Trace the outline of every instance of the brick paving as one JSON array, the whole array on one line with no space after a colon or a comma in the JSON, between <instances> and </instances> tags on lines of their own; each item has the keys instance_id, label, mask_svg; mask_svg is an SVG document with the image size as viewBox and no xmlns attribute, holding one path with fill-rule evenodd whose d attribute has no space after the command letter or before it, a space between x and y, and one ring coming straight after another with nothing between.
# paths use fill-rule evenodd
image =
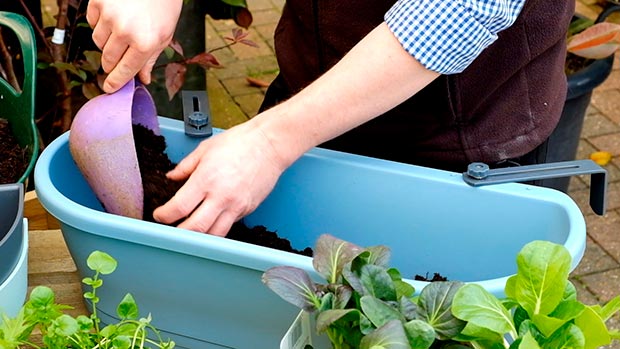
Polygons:
<instances>
[{"instance_id":1,"label":"brick paving","mask_svg":"<svg viewBox=\"0 0 620 349\"><path fill-rule=\"evenodd\" d=\"M587 177L573 177L568 195L577 203L585 217L587 228L587 247L585 255L578 267L570 277L578 288L579 296L584 302L590 304L608 301L614 296L620 294L620 66L617 54L614 67L610 77L594 91L584 124L577 159L587 159L593 151L607 151L613 155L612 161L605 166L609 176L608 201L608 211L603 217L595 215L589 207L589 181ZM250 76L269 82L276 76L278 67L273 55L273 32L284 0L247 0L254 17L254 22L250 29L250 39L259 44L259 49L236 46L226 52L218 51L217 55L226 68L208 71L207 83L215 127L226 128L247 120L256 114L264 93L264 88L251 87L244 78ZM222 44L221 36L228 34L234 25L231 21L213 21L207 17L207 48L213 48ZM594 19L601 10L598 0L577 0L577 12ZM609 326L620 327L620 315L610 320ZM620 349L620 343L616 341L605 349Z\"/></svg>"}]
</instances>

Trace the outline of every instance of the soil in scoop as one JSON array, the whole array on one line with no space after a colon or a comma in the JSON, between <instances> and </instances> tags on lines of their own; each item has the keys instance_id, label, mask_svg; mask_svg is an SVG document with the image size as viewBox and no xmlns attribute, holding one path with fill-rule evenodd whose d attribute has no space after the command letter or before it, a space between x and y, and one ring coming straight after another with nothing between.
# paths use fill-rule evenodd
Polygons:
<instances>
[{"instance_id":1,"label":"soil in scoop","mask_svg":"<svg viewBox=\"0 0 620 349\"><path fill-rule=\"evenodd\" d=\"M174 168L175 164L170 160L165 152L166 146L164 137L155 135L152 131L140 125L133 125L134 138L143 185L144 195L144 220L154 222L153 215L154 210L168 201L184 183L183 181L172 181L166 177L166 173ZM241 220L233 225L226 238L244 242L308 256L312 257L312 248L297 250L293 248L288 240L278 236L276 232L271 232L263 226L248 227Z\"/></svg>"},{"instance_id":2,"label":"soil in scoop","mask_svg":"<svg viewBox=\"0 0 620 349\"><path fill-rule=\"evenodd\" d=\"M25 172L28 165L28 152L20 146L12 132L9 122L5 119L0 118L0 184L17 183L21 177Z\"/></svg>"}]
</instances>

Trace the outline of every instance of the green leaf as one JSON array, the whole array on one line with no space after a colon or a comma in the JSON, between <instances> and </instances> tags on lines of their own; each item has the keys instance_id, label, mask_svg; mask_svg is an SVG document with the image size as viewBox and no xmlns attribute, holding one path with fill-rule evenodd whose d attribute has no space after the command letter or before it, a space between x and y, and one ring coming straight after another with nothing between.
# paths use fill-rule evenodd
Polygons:
<instances>
[{"instance_id":1,"label":"green leaf","mask_svg":"<svg viewBox=\"0 0 620 349\"><path fill-rule=\"evenodd\" d=\"M591 308L586 306L580 316L575 319L575 325L579 327L585 338L585 349L594 349L608 344L612 341L605 324L605 323L598 313Z\"/></svg>"},{"instance_id":2,"label":"green leaf","mask_svg":"<svg viewBox=\"0 0 620 349\"><path fill-rule=\"evenodd\" d=\"M102 52L93 50L83 51L84 56L85 56L88 67L84 68L94 73L98 71L101 66L101 53Z\"/></svg>"},{"instance_id":3,"label":"green leaf","mask_svg":"<svg viewBox=\"0 0 620 349\"><path fill-rule=\"evenodd\" d=\"M104 252L98 251L93 251L87 259L87 264L90 269L104 275L110 274L115 271L117 265L117 261L113 257L108 254Z\"/></svg>"},{"instance_id":4,"label":"green leaf","mask_svg":"<svg viewBox=\"0 0 620 349\"><path fill-rule=\"evenodd\" d=\"M73 88L79 86L83 85L82 84L82 82L76 80L72 80L70 81L69 82L69 88Z\"/></svg>"},{"instance_id":5,"label":"green leaf","mask_svg":"<svg viewBox=\"0 0 620 349\"><path fill-rule=\"evenodd\" d=\"M530 320L530 319L529 315L525 309L519 306L518 306L514 309L513 314L513 322L514 326L518 329L521 325L523 321Z\"/></svg>"},{"instance_id":6,"label":"green leaf","mask_svg":"<svg viewBox=\"0 0 620 349\"><path fill-rule=\"evenodd\" d=\"M66 71L71 73L77 76L79 76L79 72L77 68L73 64L69 63L61 62L55 62L50 64L50 66L54 67L59 71Z\"/></svg>"},{"instance_id":7,"label":"green leaf","mask_svg":"<svg viewBox=\"0 0 620 349\"><path fill-rule=\"evenodd\" d=\"M338 309L342 309L346 307L352 297L353 291L350 286L344 285L339 285L336 289L335 296L333 300L333 308Z\"/></svg>"},{"instance_id":8,"label":"green leaf","mask_svg":"<svg viewBox=\"0 0 620 349\"><path fill-rule=\"evenodd\" d=\"M368 295L387 301L397 301L397 296L396 291L391 277L383 267L369 264L363 266L361 270L360 279L364 291L363 294Z\"/></svg>"},{"instance_id":9,"label":"green leaf","mask_svg":"<svg viewBox=\"0 0 620 349\"><path fill-rule=\"evenodd\" d=\"M316 294L317 292L316 286L305 271L299 268L287 266L277 266L269 269L264 272L262 276L262 282L273 291L286 301L302 309L309 311L315 311L321 303Z\"/></svg>"},{"instance_id":10,"label":"green leaf","mask_svg":"<svg viewBox=\"0 0 620 349\"><path fill-rule=\"evenodd\" d=\"M465 322L457 318L452 314L451 309L454 297L459 288L463 286L463 282L451 281L446 282L432 282L423 288L418 299L418 312L420 317L431 325L438 335L438 339L448 339L458 335L465 325Z\"/></svg>"},{"instance_id":11,"label":"green leaf","mask_svg":"<svg viewBox=\"0 0 620 349\"><path fill-rule=\"evenodd\" d=\"M29 303L35 307L43 307L54 304L55 300L55 296L53 290L46 286L37 286L31 291L29 299Z\"/></svg>"},{"instance_id":12,"label":"green leaf","mask_svg":"<svg viewBox=\"0 0 620 349\"><path fill-rule=\"evenodd\" d=\"M564 320L552 317L545 315L537 314L532 317L531 321L534 326L539 329L544 336L548 337L552 335L556 330L560 328L568 322Z\"/></svg>"},{"instance_id":13,"label":"green leaf","mask_svg":"<svg viewBox=\"0 0 620 349\"><path fill-rule=\"evenodd\" d=\"M389 305L385 302L379 299L369 295L361 297L360 302L361 308L366 317L372 322L375 327L381 327L386 323L391 320L395 320L404 321L404 317L395 309Z\"/></svg>"},{"instance_id":14,"label":"green leaf","mask_svg":"<svg viewBox=\"0 0 620 349\"><path fill-rule=\"evenodd\" d=\"M371 264L383 267L387 270L391 256L391 252L388 246L381 245L374 246L368 247L365 249L370 252L370 256L367 264Z\"/></svg>"},{"instance_id":15,"label":"green leaf","mask_svg":"<svg viewBox=\"0 0 620 349\"><path fill-rule=\"evenodd\" d=\"M569 323L564 326L557 331L547 340L541 345L542 349L581 349L585 347L585 338L581 330L575 325Z\"/></svg>"},{"instance_id":16,"label":"green leaf","mask_svg":"<svg viewBox=\"0 0 620 349\"><path fill-rule=\"evenodd\" d=\"M346 317L354 319L359 319L360 313L358 309L336 309L332 310L327 310L319 313L316 320L316 328L319 333L324 331L330 326L337 321Z\"/></svg>"},{"instance_id":17,"label":"green leaf","mask_svg":"<svg viewBox=\"0 0 620 349\"><path fill-rule=\"evenodd\" d=\"M535 325L534 325L532 321L528 319L528 320L523 321L520 325L518 329L518 333L519 337L521 337L525 336L528 332L532 334L535 338L545 338Z\"/></svg>"},{"instance_id":18,"label":"green leaf","mask_svg":"<svg viewBox=\"0 0 620 349\"><path fill-rule=\"evenodd\" d=\"M139 315L138 307L133 296L129 293L127 293L117 307L117 315L122 319L137 319Z\"/></svg>"},{"instance_id":19,"label":"green leaf","mask_svg":"<svg viewBox=\"0 0 620 349\"><path fill-rule=\"evenodd\" d=\"M350 262L359 254L364 250L361 247L337 238L328 234L322 234L318 239L314 252L313 263L314 269L329 283L338 283L341 276L342 270L345 265Z\"/></svg>"},{"instance_id":20,"label":"green leaf","mask_svg":"<svg viewBox=\"0 0 620 349\"><path fill-rule=\"evenodd\" d=\"M401 322L397 320L393 320L369 334L363 337L360 343L360 349L410 349L409 343L405 331Z\"/></svg>"},{"instance_id":21,"label":"green leaf","mask_svg":"<svg viewBox=\"0 0 620 349\"><path fill-rule=\"evenodd\" d=\"M94 324L91 318L84 315L80 315L76 318L79 328L79 330L83 332L88 332L94 328Z\"/></svg>"},{"instance_id":22,"label":"green leaf","mask_svg":"<svg viewBox=\"0 0 620 349\"><path fill-rule=\"evenodd\" d=\"M572 20L569 26L568 33L567 33L569 37L575 35L575 34L580 32L593 25L594 25L594 21L592 19L584 18L577 18L573 20Z\"/></svg>"},{"instance_id":23,"label":"green leaf","mask_svg":"<svg viewBox=\"0 0 620 349\"><path fill-rule=\"evenodd\" d=\"M547 241L533 241L524 246L517 257L517 273L514 288L514 297L532 318L534 314L548 315L555 309L563 298L571 263L571 256L564 246Z\"/></svg>"},{"instance_id":24,"label":"green leaf","mask_svg":"<svg viewBox=\"0 0 620 349\"><path fill-rule=\"evenodd\" d=\"M126 335L121 335L116 337L115 337L112 342L114 347L114 349L127 349L131 348L131 337Z\"/></svg>"},{"instance_id":25,"label":"green leaf","mask_svg":"<svg viewBox=\"0 0 620 349\"><path fill-rule=\"evenodd\" d=\"M55 328L54 332L59 335L67 337L72 335L76 333L79 329L77 320L70 316L65 314L64 314L53 320L53 324Z\"/></svg>"},{"instance_id":26,"label":"green leaf","mask_svg":"<svg viewBox=\"0 0 620 349\"><path fill-rule=\"evenodd\" d=\"M471 322L466 324L464 328L458 336L454 337L455 340L464 341L486 341L490 343L498 342L503 344L503 339L504 337L500 334L492 331L486 328L481 327Z\"/></svg>"},{"instance_id":27,"label":"green leaf","mask_svg":"<svg viewBox=\"0 0 620 349\"><path fill-rule=\"evenodd\" d=\"M320 305L317 310L320 312L331 309L342 309L346 307L342 306L335 306L334 302L336 297L334 293L328 291L328 292L323 294L320 301ZM316 292L319 294L322 292Z\"/></svg>"},{"instance_id":28,"label":"green leaf","mask_svg":"<svg viewBox=\"0 0 620 349\"><path fill-rule=\"evenodd\" d=\"M417 318L418 308L417 304L413 302L410 298L402 296L400 297L399 306L399 310L406 320L407 321L412 320Z\"/></svg>"},{"instance_id":29,"label":"green leaf","mask_svg":"<svg viewBox=\"0 0 620 349\"><path fill-rule=\"evenodd\" d=\"M430 347L433 343L436 335L433 327L424 321L420 320L412 320L404 324L405 333L412 348L422 349L426 349Z\"/></svg>"},{"instance_id":30,"label":"green leaf","mask_svg":"<svg viewBox=\"0 0 620 349\"><path fill-rule=\"evenodd\" d=\"M390 276L391 277L396 291L396 296L398 300L402 297L406 297L409 298L413 296L415 292L415 288L410 284L404 281L402 281L402 277L398 269L393 268L389 268L387 271Z\"/></svg>"},{"instance_id":31,"label":"green leaf","mask_svg":"<svg viewBox=\"0 0 620 349\"><path fill-rule=\"evenodd\" d=\"M518 347L520 349L540 349L540 347L538 343L535 339L532 334L528 332L525 336L523 336L521 341Z\"/></svg>"},{"instance_id":32,"label":"green leaf","mask_svg":"<svg viewBox=\"0 0 620 349\"><path fill-rule=\"evenodd\" d=\"M516 291L517 275L513 275L507 279L504 290L504 292L507 298L512 299L516 301Z\"/></svg>"},{"instance_id":33,"label":"green leaf","mask_svg":"<svg viewBox=\"0 0 620 349\"><path fill-rule=\"evenodd\" d=\"M567 282L565 290L563 296L563 300L577 300L577 291L575 287L570 280L567 280Z\"/></svg>"},{"instance_id":34,"label":"green leaf","mask_svg":"<svg viewBox=\"0 0 620 349\"><path fill-rule=\"evenodd\" d=\"M613 315L619 311L620 311L620 296L616 296L604 305L598 312L599 316L605 321L609 320Z\"/></svg>"},{"instance_id":35,"label":"green leaf","mask_svg":"<svg viewBox=\"0 0 620 349\"><path fill-rule=\"evenodd\" d=\"M585 306L577 300L570 299L561 302L555 310L551 314L547 315L537 314L532 317L532 321L537 328L547 337L548 337L559 328L568 322L578 317L584 310Z\"/></svg>"},{"instance_id":36,"label":"green leaf","mask_svg":"<svg viewBox=\"0 0 620 349\"><path fill-rule=\"evenodd\" d=\"M4 313L0 313L1 317L0 330L0 349L3 345L9 348L18 348L18 345L23 344L23 340L27 339L32 331L32 327L26 319L23 307L14 318L10 318Z\"/></svg>"},{"instance_id":37,"label":"green leaf","mask_svg":"<svg viewBox=\"0 0 620 349\"><path fill-rule=\"evenodd\" d=\"M453 301L452 312L458 318L501 335L508 333L516 334L516 329L512 321L511 315L508 311L498 299L479 285L475 284L466 284L457 291Z\"/></svg>"},{"instance_id":38,"label":"green leaf","mask_svg":"<svg viewBox=\"0 0 620 349\"><path fill-rule=\"evenodd\" d=\"M95 295L93 292L85 292L83 295L84 298L87 299L92 299L96 296Z\"/></svg>"},{"instance_id":39,"label":"green leaf","mask_svg":"<svg viewBox=\"0 0 620 349\"><path fill-rule=\"evenodd\" d=\"M92 82L87 82L83 84L82 85L82 93L87 99L91 99L103 93L96 83Z\"/></svg>"},{"instance_id":40,"label":"green leaf","mask_svg":"<svg viewBox=\"0 0 620 349\"><path fill-rule=\"evenodd\" d=\"M106 338L111 338L118 330L118 329L117 325L113 324L112 324L105 326L100 332L101 336L105 337Z\"/></svg>"}]
</instances>

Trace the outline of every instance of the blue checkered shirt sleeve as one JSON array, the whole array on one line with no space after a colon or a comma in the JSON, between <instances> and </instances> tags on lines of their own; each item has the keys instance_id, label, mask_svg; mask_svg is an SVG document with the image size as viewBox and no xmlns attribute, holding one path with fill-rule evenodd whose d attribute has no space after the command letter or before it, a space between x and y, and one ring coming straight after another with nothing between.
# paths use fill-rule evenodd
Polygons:
<instances>
[{"instance_id":1,"label":"blue checkered shirt sleeve","mask_svg":"<svg viewBox=\"0 0 620 349\"><path fill-rule=\"evenodd\" d=\"M497 39L497 33L513 24L522 9L525 0L400 0L385 14L385 21L405 50L418 60L427 69L444 74L453 74L461 72L487 47Z\"/></svg>"}]
</instances>

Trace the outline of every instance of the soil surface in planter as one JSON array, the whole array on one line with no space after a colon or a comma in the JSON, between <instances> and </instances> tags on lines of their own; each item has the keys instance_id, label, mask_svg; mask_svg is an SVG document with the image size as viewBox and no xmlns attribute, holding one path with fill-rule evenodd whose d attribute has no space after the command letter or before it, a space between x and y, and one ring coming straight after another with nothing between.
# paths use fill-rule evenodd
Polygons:
<instances>
[{"instance_id":1,"label":"soil surface in planter","mask_svg":"<svg viewBox=\"0 0 620 349\"><path fill-rule=\"evenodd\" d=\"M28 160L27 151L20 146L12 132L9 122L5 119L0 118L0 184L16 183L25 172L28 165Z\"/></svg>"},{"instance_id":2,"label":"soil surface in planter","mask_svg":"<svg viewBox=\"0 0 620 349\"><path fill-rule=\"evenodd\" d=\"M166 177L166 173L174 168L176 164L171 161L165 152L166 146L164 137L155 135L152 131L140 125L133 125L134 138L143 185L144 195L144 220L154 222L153 215L154 210L168 201L185 182L171 180ZM263 226L248 227L240 220L233 225L226 238L244 242L308 256L312 256L312 248L306 248L302 250L293 249L288 240L278 236L276 232L269 231Z\"/></svg>"}]
</instances>

